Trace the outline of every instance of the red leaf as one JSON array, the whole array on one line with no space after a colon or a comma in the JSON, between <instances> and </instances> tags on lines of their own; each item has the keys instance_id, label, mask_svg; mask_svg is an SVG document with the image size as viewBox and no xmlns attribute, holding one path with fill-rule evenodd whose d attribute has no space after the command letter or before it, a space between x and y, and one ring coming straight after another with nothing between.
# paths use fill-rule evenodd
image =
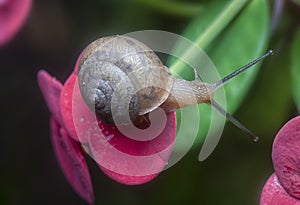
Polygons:
<instances>
[{"instance_id":1,"label":"red leaf","mask_svg":"<svg viewBox=\"0 0 300 205\"><path fill-rule=\"evenodd\" d=\"M50 123L51 129L51 135L55 153L62 170L69 182L77 193L90 204L94 204L94 199L92 186L90 177L87 166L85 161L83 152L80 148L78 143L68 136L67 132L62 128L60 126L56 120L52 118Z\"/></svg>"},{"instance_id":2,"label":"red leaf","mask_svg":"<svg viewBox=\"0 0 300 205\"><path fill-rule=\"evenodd\" d=\"M287 192L296 198L300 199L300 116L294 118L285 124L278 133L274 141L273 146L272 155L273 163L276 175L277 175L280 182Z\"/></svg>"}]
</instances>

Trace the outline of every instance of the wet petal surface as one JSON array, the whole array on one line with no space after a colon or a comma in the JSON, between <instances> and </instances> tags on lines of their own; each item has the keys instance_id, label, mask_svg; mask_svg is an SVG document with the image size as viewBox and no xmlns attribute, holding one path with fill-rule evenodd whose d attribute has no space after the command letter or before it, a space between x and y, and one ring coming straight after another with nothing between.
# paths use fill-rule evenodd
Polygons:
<instances>
[{"instance_id":1,"label":"wet petal surface","mask_svg":"<svg viewBox=\"0 0 300 205\"><path fill-rule=\"evenodd\" d=\"M80 142L87 141L91 155L105 173L112 178L117 181L124 184L141 184L149 181L159 174L164 168L171 153L175 139L176 133L176 116L175 112L168 114L165 128L161 132L156 138L146 141L140 141L131 139L120 132L116 126L103 123L97 119L87 106L82 97L77 83L75 83L73 97L73 118L76 132Z\"/></svg>"},{"instance_id":2,"label":"wet petal surface","mask_svg":"<svg viewBox=\"0 0 300 205\"><path fill-rule=\"evenodd\" d=\"M61 93L59 105L58 103L57 106L60 107L61 115L62 115L62 119L65 129L67 130L71 137L77 141L79 141L75 128L74 124L72 111L73 101L73 95L74 85L77 79L77 76L73 74L72 73L65 83Z\"/></svg>"},{"instance_id":3,"label":"wet petal surface","mask_svg":"<svg viewBox=\"0 0 300 205\"><path fill-rule=\"evenodd\" d=\"M172 151L173 145L175 138L175 124L176 122L175 113L173 113L168 115L167 125L160 135L154 139L149 141L139 141L131 139L122 134L114 125L109 125L101 123L95 124L89 129L89 144L92 155L103 171L109 176L120 183L129 184L141 184L150 181L161 172L166 165Z\"/></svg>"}]
</instances>

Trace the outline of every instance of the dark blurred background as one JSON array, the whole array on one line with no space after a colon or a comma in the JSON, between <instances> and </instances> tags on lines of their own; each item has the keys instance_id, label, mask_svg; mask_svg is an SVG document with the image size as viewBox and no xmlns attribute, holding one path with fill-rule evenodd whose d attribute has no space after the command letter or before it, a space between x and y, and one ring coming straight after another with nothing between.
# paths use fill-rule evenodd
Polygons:
<instances>
[{"instance_id":1,"label":"dark blurred background","mask_svg":"<svg viewBox=\"0 0 300 205\"><path fill-rule=\"evenodd\" d=\"M100 0L72 1L46 0L40 1L36 0L24 25L13 40L0 48L1 88L1 108L2 112L1 123L2 127L0 157L1 161L0 176L0 204L6 205L37 204L86 204L83 200L77 196L63 175L55 158L49 135L49 112L39 90L36 77L38 70L45 69L63 83L71 72L82 49L92 40L99 36L105 36L146 29L164 30L180 34L194 16L185 14L174 14L137 1L112 0L108 1ZM205 204L209 205L226 204L242 204L247 205L258 204L260 193L264 183L273 171L271 157L271 149L273 138L284 123L298 113L294 104L289 85L290 77L289 70L289 52L293 35L299 23L300 8L294 2L286 1L281 17L271 37L270 48L274 48L276 55L265 61L255 82L242 105L234 115L249 128L262 137L257 144L250 141L241 130L228 123L220 142L211 156L202 163L197 160L200 148L194 148L176 165L160 174L156 179L147 184L136 186L127 186L119 184L102 173L91 159L87 158L91 174L97 204L128 204L132 205L143 204ZM275 2L270 1L270 6Z\"/></svg>"}]
</instances>

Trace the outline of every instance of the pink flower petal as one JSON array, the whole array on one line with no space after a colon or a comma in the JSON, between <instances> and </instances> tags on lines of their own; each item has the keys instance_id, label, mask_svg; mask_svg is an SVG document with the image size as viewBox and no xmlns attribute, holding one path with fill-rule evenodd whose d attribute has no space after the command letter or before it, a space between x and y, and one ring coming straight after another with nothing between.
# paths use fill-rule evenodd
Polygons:
<instances>
[{"instance_id":1,"label":"pink flower petal","mask_svg":"<svg viewBox=\"0 0 300 205\"><path fill-rule=\"evenodd\" d=\"M73 73L76 75L78 75L78 71L80 63L80 61L85 51L85 49L84 49L79 56L76 62L75 67Z\"/></svg>"},{"instance_id":2,"label":"pink flower petal","mask_svg":"<svg viewBox=\"0 0 300 205\"><path fill-rule=\"evenodd\" d=\"M159 136L151 140L145 141L139 141L128 138L119 131L115 125L109 125L97 120L95 116L86 105L80 93L77 81L75 84L73 96L73 116L76 132L81 142L84 141L88 141L91 154L94 159L105 173L112 178L117 181L124 184L141 184L151 180L160 173L166 164L172 150L176 134L176 116L175 112L168 114L165 128L162 131Z\"/></svg>"},{"instance_id":3,"label":"pink flower petal","mask_svg":"<svg viewBox=\"0 0 300 205\"><path fill-rule=\"evenodd\" d=\"M278 133L274 141L273 146L272 155L273 163L276 175L277 175L280 182L287 192L296 198L300 199L300 116L294 118L285 124Z\"/></svg>"},{"instance_id":4,"label":"pink flower petal","mask_svg":"<svg viewBox=\"0 0 300 205\"><path fill-rule=\"evenodd\" d=\"M85 162L84 155L82 151L76 141L72 140L64 129L60 127L57 121L52 117L50 127L51 125L51 131L52 141L57 158L62 170L69 182L77 193L90 204L94 204L94 199L92 186L90 177L87 166Z\"/></svg>"},{"instance_id":5,"label":"pink flower petal","mask_svg":"<svg viewBox=\"0 0 300 205\"><path fill-rule=\"evenodd\" d=\"M60 95L62 88L62 84L54 78L47 73L46 71L42 70L38 72L38 83L41 91L43 95L47 105L52 115L54 115L57 121L58 120L60 124L62 120L61 117L59 106L59 101Z\"/></svg>"},{"instance_id":6,"label":"pink flower petal","mask_svg":"<svg viewBox=\"0 0 300 205\"><path fill-rule=\"evenodd\" d=\"M66 82L63 88L61 95L60 105L62 116L63 122L66 129L70 134L72 138L84 144L88 143L86 132L90 123L94 122L96 118L95 116L86 105L86 104L81 96L80 92L74 92L74 86L78 87L77 82L77 75L74 73L72 73ZM79 115L78 112L74 114L73 110L80 110ZM75 128L74 122L76 122L76 126ZM92 119L92 122L88 121ZM93 118L90 117L93 116Z\"/></svg>"},{"instance_id":7,"label":"pink flower petal","mask_svg":"<svg viewBox=\"0 0 300 205\"><path fill-rule=\"evenodd\" d=\"M30 10L32 1L30 0L2 0L0 3L0 46L4 44L14 37L14 36L20 28L24 22Z\"/></svg>"},{"instance_id":8,"label":"pink flower petal","mask_svg":"<svg viewBox=\"0 0 300 205\"><path fill-rule=\"evenodd\" d=\"M159 173L150 175L142 176L130 176L122 174L120 174L105 168L105 167L99 165L99 166L104 173L112 179L120 183L127 185L138 185L146 183L154 179Z\"/></svg>"},{"instance_id":9,"label":"pink flower petal","mask_svg":"<svg viewBox=\"0 0 300 205\"><path fill-rule=\"evenodd\" d=\"M124 135L113 125L108 125L101 122L98 125L96 124L89 129L89 137L90 143L89 143L92 155L103 171L113 179L121 183L131 185L146 183L156 177L163 169L166 165L172 151L173 146L176 134L176 117L175 112L167 115L167 124L165 128L159 136L152 140L146 141L137 141L129 138Z\"/></svg>"},{"instance_id":10,"label":"pink flower petal","mask_svg":"<svg viewBox=\"0 0 300 205\"><path fill-rule=\"evenodd\" d=\"M71 74L70 76L65 83L61 93L60 99L60 103L57 105L60 105L60 109L64 126L65 129L67 130L71 137L77 141L79 141L75 128L73 120L72 108L73 104L73 95L74 85L77 79L77 77L75 74Z\"/></svg>"},{"instance_id":11,"label":"pink flower petal","mask_svg":"<svg viewBox=\"0 0 300 205\"><path fill-rule=\"evenodd\" d=\"M300 201L297 199L293 197L285 191L285 190L281 185L275 173L273 173L267 181L262 191L260 201L260 205L300 205Z\"/></svg>"}]
</instances>

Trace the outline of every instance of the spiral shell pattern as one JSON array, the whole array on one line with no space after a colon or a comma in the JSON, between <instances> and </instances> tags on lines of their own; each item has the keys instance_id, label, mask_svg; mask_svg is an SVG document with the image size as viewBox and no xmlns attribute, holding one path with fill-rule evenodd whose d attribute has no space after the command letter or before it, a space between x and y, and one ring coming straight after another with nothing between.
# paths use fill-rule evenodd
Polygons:
<instances>
[{"instance_id":1,"label":"spiral shell pattern","mask_svg":"<svg viewBox=\"0 0 300 205\"><path fill-rule=\"evenodd\" d=\"M91 43L86 49L80 61L78 75L80 91L85 101L90 109L95 112L96 116L106 123L116 123L116 118L118 123L128 123L128 116L133 123L138 117L150 112L162 104L168 97L173 85L173 79L169 70L162 63L156 54L148 47L144 44L132 38L125 36L113 36L101 38Z\"/></svg>"}]
</instances>

